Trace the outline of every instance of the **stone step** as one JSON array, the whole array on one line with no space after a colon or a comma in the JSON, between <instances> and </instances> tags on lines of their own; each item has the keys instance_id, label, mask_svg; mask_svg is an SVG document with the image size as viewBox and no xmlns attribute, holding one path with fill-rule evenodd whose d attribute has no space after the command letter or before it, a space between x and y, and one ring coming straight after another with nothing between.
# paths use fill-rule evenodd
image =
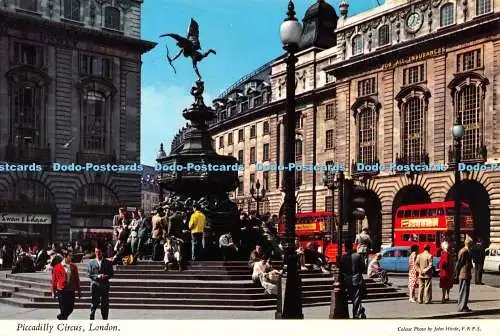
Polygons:
<instances>
[{"instance_id":1,"label":"stone step","mask_svg":"<svg viewBox=\"0 0 500 336\"><path fill-rule=\"evenodd\" d=\"M397 292L388 292L386 293L369 293L363 298L363 302L367 301L371 301L392 298L405 298L407 297L405 293ZM330 304L331 300L331 295L319 295L317 296L306 297L302 300L304 304L311 303L321 303ZM350 300L349 303L353 303Z\"/></svg>"},{"instance_id":2,"label":"stone step","mask_svg":"<svg viewBox=\"0 0 500 336\"><path fill-rule=\"evenodd\" d=\"M166 304L161 303L134 305L136 304L110 303L110 309L125 309L132 310L143 309L147 310L151 309L164 310L227 310L250 311L256 311L275 310L276 308L275 304L258 306L235 306L213 305L204 305ZM1 298L0 303L8 304L19 307L37 309L58 309L59 307L56 302L47 303L33 302L19 298ZM75 309L89 309L89 304L77 302L75 305Z\"/></svg>"}]
</instances>

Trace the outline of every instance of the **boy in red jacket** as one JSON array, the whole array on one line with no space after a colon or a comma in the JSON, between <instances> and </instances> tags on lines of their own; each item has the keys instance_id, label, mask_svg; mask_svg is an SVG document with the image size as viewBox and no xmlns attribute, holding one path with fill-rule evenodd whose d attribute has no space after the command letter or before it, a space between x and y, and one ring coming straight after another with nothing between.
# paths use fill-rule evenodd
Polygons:
<instances>
[{"instance_id":1,"label":"boy in red jacket","mask_svg":"<svg viewBox=\"0 0 500 336\"><path fill-rule=\"evenodd\" d=\"M67 320L71 313L73 312L75 300L75 292L78 291L79 298L81 298L81 294L80 281L78 273L78 269L76 265L71 263L72 259L72 251L67 251L63 254L64 260L53 268L52 275L52 292L53 298L57 298L60 309L60 313L57 317L58 320Z\"/></svg>"}]
</instances>

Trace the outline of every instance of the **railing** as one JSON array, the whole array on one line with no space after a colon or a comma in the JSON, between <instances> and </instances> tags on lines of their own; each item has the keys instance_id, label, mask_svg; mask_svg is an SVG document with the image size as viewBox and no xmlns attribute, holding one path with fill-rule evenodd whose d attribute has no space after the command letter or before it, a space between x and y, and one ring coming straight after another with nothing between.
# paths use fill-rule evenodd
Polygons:
<instances>
[{"instance_id":1,"label":"railing","mask_svg":"<svg viewBox=\"0 0 500 336\"><path fill-rule=\"evenodd\" d=\"M487 161L487 150L486 146L482 145L477 148L473 150L465 149L465 147L462 151L461 162L470 163L482 163ZM449 165L455 165L455 147L450 145L448 152L448 159Z\"/></svg>"},{"instance_id":2,"label":"railing","mask_svg":"<svg viewBox=\"0 0 500 336\"><path fill-rule=\"evenodd\" d=\"M423 164L428 165L430 161L428 153L425 151L414 153L410 155L405 155L399 156L399 153L396 154L396 160L395 160L397 165L419 164L419 165Z\"/></svg>"},{"instance_id":3,"label":"railing","mask_svg":"<svg viewBox=\"0 0 500 336\"><path fill-rule=\"evenodd\" d=\"M22 163L38 163L42 164L51 162L51 152L50 145L47 145L47 147L35 146L28 144L21 145L7 144L6 151L5 160L9 162Z\"/></svg>"},{"instance_id":4,"label":"railing","mask_svg":"<svg viewBox=\"0 0 500 336\"><path fill-rule=\"evenodd\" d=\"M116 155L113 153L112 155L106 154L94 153L90 153L79 151L76 155L76 161L81 164L83 164L89 162L96 164L103 164L112 163L110 164L116 163Z\"/></svg>"}]
</instances>

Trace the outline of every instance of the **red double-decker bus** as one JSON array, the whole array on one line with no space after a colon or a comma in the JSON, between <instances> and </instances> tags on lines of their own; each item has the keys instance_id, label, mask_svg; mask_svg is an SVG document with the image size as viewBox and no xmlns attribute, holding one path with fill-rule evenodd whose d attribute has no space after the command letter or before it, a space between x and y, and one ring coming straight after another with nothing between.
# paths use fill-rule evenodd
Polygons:
<instances>
[{"instance_id":1,"label":"red double-decker bus","mask_svg":"<svg viewBox=\"0 0 500 336\"><path fill-rule=\"evenodd\" d=\"M320 247L323 253L328 259L328 261L332 263L336 261L337 251L337 244L330 242L335 242L336 232L335 218L333 212L304 212L296 214L296 228L295 226L296 235L301 247L305 247L310 242L315 242L318 247ZM285 225L281 219L278 227L281 237L285 232Z\"/></svg>"},{"instance_id":2,"label":"red double-decker bus","mask_svg":"<svg viewBox=\"0 0 500 336\"><path fill-rule=\"evenodd\" d=\"M453 200L446 202L440 202L402 206L397 209L395 218L394 231L394 246L411 246L416 243L422 252L425 245L429 244L431 247L431 253L436 256L439 256L440 245L442 241L447 241L451 247L454 246L454 214L455 212ZM461 219L461 226L460 230L461 236L463 242L466 234L472 236L473 232L473 221L471 211L467 203L462 202L460 211Z\"/></svg>"}]
</instances>

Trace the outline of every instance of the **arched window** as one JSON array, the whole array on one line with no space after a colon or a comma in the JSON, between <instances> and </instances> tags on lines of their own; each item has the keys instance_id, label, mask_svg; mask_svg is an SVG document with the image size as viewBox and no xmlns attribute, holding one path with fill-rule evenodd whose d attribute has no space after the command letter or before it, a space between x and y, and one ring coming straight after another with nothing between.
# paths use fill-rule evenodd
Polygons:
<instances>
[{"instance_id":1,"label":"arched window","mask_svg":"<svg viewBox=\"0 0 500 336\"><path fill-rule=\"evenodd\" d=\"M98 205L108 206L113 205L117 205L118 201L116 196L110 189L103 185L95 183L91 183L80 188L73 203L75 204Z\"/></svg>"},{"instance_id":2,"label":"arched window","mask_svg":"<svg viewBox=\"0 0 500 336\"><path fill-rule=\"evenodd\" d=\"M81 21L80 11L81 5L80 1L78 0L64 0L64 17L67 19L75 21Z\"/></svg>"},{"instance_id":3,"label":"arched window","mask_svg":"<svg viewBox=\"0 0 500 336\"><path fill-rule=\"evenodd\" d=\"M300 186L301 186L303 182L303 178L302 171L296 170L295 173L295 186L297 190Z\"/></svg>"},{"instance_id":4,"label":"arched window","mask_svg":"<svg viewBox=\"0 0 500 336\"><path fill-rule=\"evenodd\" d=\"M488 13L491 11L491 0L476 0L476 15L480 15Z\"/></svg>"},{"instance_id":5,"label":"arched window","mask_svg":"<svg viewBox=\"0 0 500 336\"><path fill-rule=\"evenodd\" d=\"M364 48L363 43L363 39L361 35L356 35L352 40L352 54L353 56L358 55L363 53Z\"/></svg>"},{"instance_id":6,"label":"arched window","mask_svg":"<svg viewBox=\"0 0 500 336\"><path fill-rule=\"evenodd\" d=\"M28 142L38 146L41 142L41 125L42 101L42 87L33 83L26 82L13 86L13 95L12 114L13 128L11 134L13 143L16 144L20 142Z\"/></svg>"},{"instance_id":7,"label":"arched window","mask_svg":"<svg viewBox=\"0 0 500 336\"><path fill-rule=\"evenodd\" d=\"M36 12L37 10L37 1L39 0L20 0L19 4L20 8L26 10Z\"/></svg>"},{"instance_id":8,"label":"arched window","mask_svg":"<svg viewBox=\"0 0 500 336\"><path fill-rule=\"evenodd\" d=\"M119 30L120 30L121 26L120 17L120 12L118 8L114 7L106 7L105 10L105 27L110 29Z\"/></svg>"},{"instance_id":9,"label":"arched window","mask_svg":"<svg viewBox=\"0 0 500 336\"><path fill-rule=\"evenodd\" d=\"M365 107L359 112L358 117L358 158L357 162L361 163L370 164L374 163L376 160L376 145L377 123L376 112L373 108L369 107Z\"/></svg>"},{"instance_id":10,"label":"arched window","mask_svg":"<svg viewBox=\"0 0 500 336\"><path fill-rule=\"evenodd\" d=\"M425 102L419 97L412 97L403 105L402 126L402 151L405 162L420 164L423 158L425 138L424 129L424 120Z\"/></svg>"},{"instance_id":11,"label":"arched window","mask_svg":"<svg viewBox=\"0 0 500 336\"><path fill-rule=\"evenodd\" d=\"M83 125L83 149L86 151L104 153L106 150L106 124L107 120L106 115L106 99L101 93L90 90L84 98Z\"/></svg>"},{"instance_id":12,"label":"arched window","mask_svg":"<svg viewBox=\"0 0 500 336\"><path fill-rule=\"evenodd\" d=\"M463 160L472 160L477 158L482 144L482 95L482 91L480 87L473 84L472 85L468 85L462 88L458 94L458 106L462 121L465 129L465 133L462 139L462 149L463 153L462 156Z\"/></svg>"},{"instance_id":13,"label":"arched window","mask_svg":"<svg viewBox=\"0 0 500 336\"><path fill-rule=\"evenodd\" d=\"M379 46L383 46L389 44L390 42L389 25L384 25L379 28L378 44Z\"/></svg>"},{"instance_id":14,"label":"arched window","mask_svg":"<svg viewBox=\"0 0 500 336\"><path fill-rule=\"evenodd\" d=\"M303 148L302 140L297 139L295 142L295 159L298 160L302 160L302 156Z\"/></svg>"},{"instance_id":15,"label":"arched window","mask_svg":"<svg viewBox=\"0 0 500 336\"><path fill-rule=\"evenodd\" d=\"M32 180L23 179L16 182L13 188L9 188L12 193L10 196L11 200L18 201L26 202L26 204L37 205L46 204L52 202L52 196L49 190L45 185L38 181Z\"/></svg>"},{"instance_id":16,"label":"arched window","mask_svg":"<svg viewBox=\"0 0 500 336\"><path fill-rule=\"evenodd\" d=\"M440 12L440 26L442 27L450 25L454 23L454 4L450 3L449 3L442 5Z\"/></svg>"}]
</instances>

